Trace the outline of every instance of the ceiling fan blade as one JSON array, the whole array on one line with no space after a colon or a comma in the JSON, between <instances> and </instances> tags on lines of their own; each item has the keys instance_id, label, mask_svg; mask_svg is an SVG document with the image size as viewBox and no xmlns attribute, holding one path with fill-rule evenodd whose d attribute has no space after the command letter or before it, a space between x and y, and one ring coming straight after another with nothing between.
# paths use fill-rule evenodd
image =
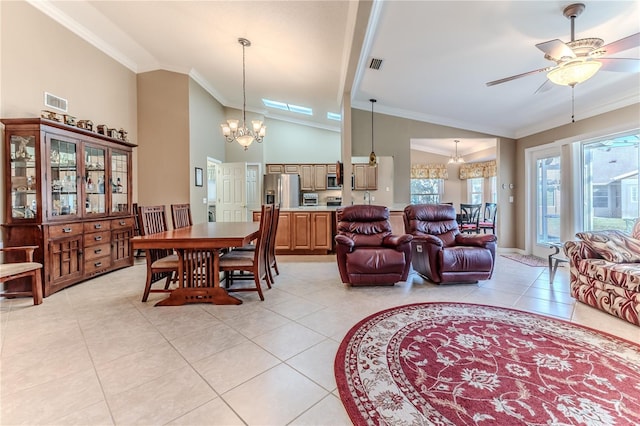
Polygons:
<instances>
[{"instance_id":1,"label":"ceiling fan blade","mask_svg":"<svg viewBox=\"0 0 640 426\"><path fill-rule=\"evenodd\" d=\"M535 94L547 92L557 86L550 81L552 80L547 79L542 85L538 87L538 89L534 92Z\"/></svg>"},{"instance_id":2,"label":"ceiling fan blade","mask_svg":"<svg viewBox=\"0 0 640 426\"><path fill-rule=\"evenodd\" d=\"M556 39L537 44L535 46L548 56L556 60L559 60L565 57L570 58L575 58L576 56L572 49L559 39Z\"/></svg>"},{"instance_id":3,"label":"ceiling fan blade","mask_svg":"<svg viewBox=\"0 0 640 426\"><path fill-rule=\"evenodd\" d=\"M524 77L526 76L535 74L548 71L554 68L555 67L547 67L539 69L516 75L493 81L486 83L488 87L503 83Z\"/></svg>"},{"instance_id":4,"label":"ceiling fan blade","mask_svg":"<svg viewBox=\"0 0 640 426\"><path fill-rule=\"evenodd\" d=\"M627 50L636 47L640 46L640 33L637 33L621 39L604 46L596 50L601 51L606 51L606 55L610 55L618 52Z\"/></svg>"},{"instance_id":5,"label":"ceiling fan blade","mask_svg":"<svg viewBox=\"0 0 640 426\"><path fill-rule=\"evenodd\" d=\"M603 64L601 70L617 72L627 72L631 73L636 72L640 72L640 59L632 58L600 58L596 60Z\"/></svg>"}]
</instances>

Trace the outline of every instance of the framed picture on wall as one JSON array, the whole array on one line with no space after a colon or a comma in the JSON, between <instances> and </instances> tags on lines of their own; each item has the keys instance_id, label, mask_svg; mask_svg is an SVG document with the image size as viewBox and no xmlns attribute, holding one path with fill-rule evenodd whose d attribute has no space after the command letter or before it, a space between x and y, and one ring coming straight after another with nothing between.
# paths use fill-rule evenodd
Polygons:
<instances>
[{"instance_id":1,"label":"framed picture on wall","mask_svg":"<svg viewBox=\"0 0 640 426\"><path fill-rule=\"evenodd\" d=\"M195 170L195 186L200 187L204 186L203 185L203 169L201 168L196 167Z\"/></svg>"}]
</instances>

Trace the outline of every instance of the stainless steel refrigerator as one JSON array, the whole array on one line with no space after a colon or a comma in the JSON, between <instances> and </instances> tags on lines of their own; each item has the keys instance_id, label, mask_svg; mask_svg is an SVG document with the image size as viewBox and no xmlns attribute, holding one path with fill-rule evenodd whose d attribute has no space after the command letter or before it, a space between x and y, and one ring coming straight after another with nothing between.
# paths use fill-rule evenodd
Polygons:
<instances>
[{"instance_id":1,"label":"stainless steel refrigerator","mask_svg":"<svg viewBox=\"0 0 640 426\"><path fill-rule=\"evenodd\" d=\"M300 203L300 176L296 174L268 174L264 176L264 202L268 204L279 204L281 208L286 208L299 207Z\"/></svg>"}]
</instances>

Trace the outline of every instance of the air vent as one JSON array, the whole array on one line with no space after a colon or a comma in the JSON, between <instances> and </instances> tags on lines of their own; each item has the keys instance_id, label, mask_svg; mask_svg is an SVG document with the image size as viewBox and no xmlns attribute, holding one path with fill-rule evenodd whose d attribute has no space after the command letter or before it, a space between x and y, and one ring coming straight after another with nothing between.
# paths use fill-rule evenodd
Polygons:
<instances>
[{"instance_id":1,"label":"air vent","mask_svg":"<svg viewBox=\"0 0 640 426\"><path fill-rule=\"evenodd\" d=\"M379 70L382 64L382 59L372 58L369 66L370 69Z\"/></svg>"},{"instance_id":2,"label":"air vent","mask_svg":"<svg viewBox=\"0 0 640 426\"><path fill-rule=\"evenodd\" d=\"M68 112L68 102L67 100L54 95L44 91L44 102L45 106L59 110L63 112Z\"/></svg>"}]
</instances>

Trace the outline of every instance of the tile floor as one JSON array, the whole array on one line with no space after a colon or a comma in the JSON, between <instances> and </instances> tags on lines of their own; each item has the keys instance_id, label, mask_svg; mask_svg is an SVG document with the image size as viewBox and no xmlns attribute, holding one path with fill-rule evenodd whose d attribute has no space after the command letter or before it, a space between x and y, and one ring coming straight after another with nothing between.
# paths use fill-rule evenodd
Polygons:
<instances>
[{"instance_id":1,"label":"tile floor","mask_svg":"<svg viewBox=\"0 0 640 426\"><path fill-rule=\"evenodd\" d=\"M494 278L474 285L432 285L413 273L408 281L391 287L350 288L340 282L334 256L279 256L281 272L273 289L265 291L265 301L261 303L255 293L236 293L245 303L239 306L194 305L179 307L153 307L163 294L152 294L147 304L140 301L146 270L142 259L135 266L68 288L45 299L41 306L33 306L30 299L0 300L1 351L0 424L69 425L350 425L337 393L333 370L334 355L345 332L363 317L389 307L415 302L454 301L504 306L554 316L605 331L640 343L640 328L574 301L568 293L568 267L559 268L554 285L549 285L547 268L529 266L498 256Z\"/></svg>"}]
</instances>

